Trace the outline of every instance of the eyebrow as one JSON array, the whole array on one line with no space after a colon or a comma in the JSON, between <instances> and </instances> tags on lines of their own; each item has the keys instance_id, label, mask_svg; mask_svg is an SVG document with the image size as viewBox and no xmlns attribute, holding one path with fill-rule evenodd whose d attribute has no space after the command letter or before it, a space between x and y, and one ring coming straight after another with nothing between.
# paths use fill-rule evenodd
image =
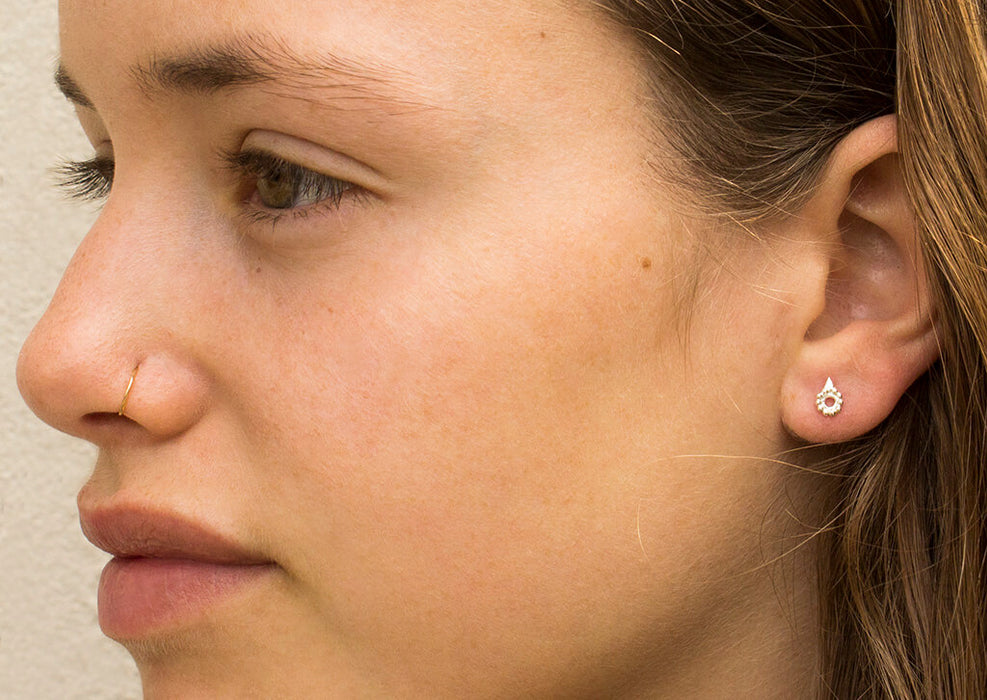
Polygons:
<instances>
[{"instance_id":1,"label":"eyebrow","mask_svg":"<svg viewBox=\"0 0 987 700\"><path fill-rule=\"evenodd\" d=\"M211 95L227 89L268 84L300 89L345 89L354 95L390 100L404 105L425 106L420 95L413 95L414 75L389 66L376 65L327 52L313 58L294 51L285 41L269 36L246 35L232 38L218 45L197 47L172 55L150 57L132 67L130 72L140 90L151 99L161 93L203 95ZM91 108L93 103L61 62L54 75L55 84L67 99L79 106Z\"/></svg>"},{"instance_id":2,"label":"eyebrow","mask_svg":"<svg viewBox=\"0 0 987 700\"><path fill-rule=\"evenodd\" d=\"M70 101L78 106L89 108L93 107L92 103L79 86L69 74L63 65L59 64L55 72L54 81L57 87L64 96Z\"/></svg>"}]
</instances>

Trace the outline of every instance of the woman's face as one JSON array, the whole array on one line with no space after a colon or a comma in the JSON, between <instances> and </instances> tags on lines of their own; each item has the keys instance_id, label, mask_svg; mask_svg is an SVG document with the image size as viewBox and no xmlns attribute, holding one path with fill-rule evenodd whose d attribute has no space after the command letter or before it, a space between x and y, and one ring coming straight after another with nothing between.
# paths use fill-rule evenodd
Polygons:
<instances>
[{"instance_id":1,"label":"woman's face","mask_svg":"<svg viewBox=\"0 0 987 700\"><path fill-rule=\"evenodd\" d=\"M775 407L785 350L764 340L785 330L784 299L763 293L784 273L752 244L731 248L730 272L705 274L696 254L701 220L683 218L672 190L656 182L649 160L660 157L630 41L591 12L548 0L503 2L335 0L331 2L62 0L62 87L73 99L98 158L115 162L112 192L23 353L18 375L27 400L47 422L98 444L99 462L79 498L84 530L115 555L99 593L101 624L135 654L148 694L182 697L246 693L355 697L467 697L595 694L665 683L682 656L722 656L713 642L723 630L765 634L759 611L778 611L773 582L763 567L785 470L746 457L770 454L786 444ZM116 415L136 367L124 417Z\"/></svg>"}]
</instances>

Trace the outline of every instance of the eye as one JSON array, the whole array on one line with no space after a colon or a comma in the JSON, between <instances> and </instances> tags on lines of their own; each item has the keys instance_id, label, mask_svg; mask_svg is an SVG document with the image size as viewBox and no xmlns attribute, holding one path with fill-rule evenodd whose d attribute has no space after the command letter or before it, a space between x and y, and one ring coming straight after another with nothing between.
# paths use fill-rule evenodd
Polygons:
<instances>
[{"instance_id":1,"label":"eye","mask_svg":"<svg viewBox=\"0 0 987 700\"><path fill-rule=\"evenodd\" d=\"M351 183L313 171L264 151L245 151L225 156L231 167L242 174L244 180L252 184L252 191L246 199L260 210L301 210L318 205L337 208L345 195L355 192L358 188Z\"/></svg>"},{"instance_id":2,"label":"eye","mask_svg":"<svg viewBox=\"0 0 987 700\"><path fill-rule=\"evenodd\" d=\"M253 208L251 215L255 218L273 217L292 212L305 213L317 206L337 209L346 195L363 193L359 187L349 182L316 172L264 151L246 151L222 156L244 184L245 198ZM58 186L75 199L90 201L105 199L110 193L114 179L115 163L112 158L99 156L83 161L66 161L57 166L54 171Z\"/></svg>"}]
</instances>

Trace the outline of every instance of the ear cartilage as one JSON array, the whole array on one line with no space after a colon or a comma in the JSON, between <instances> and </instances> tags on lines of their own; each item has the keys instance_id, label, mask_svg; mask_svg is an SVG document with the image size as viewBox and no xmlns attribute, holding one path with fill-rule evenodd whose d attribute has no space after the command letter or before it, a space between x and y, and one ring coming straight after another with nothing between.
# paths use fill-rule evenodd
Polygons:
<instances>
[{"instance_id":1,"label":"ear cartilage","mask_svg":"<svg viewBox=\"0 0 987 700\"><path fill-rule=\"evenodd\" d=\"M843 398L841 392L836 389L831 378L828 377L823 389L816 397L816 405L819 412L828 417L832 417L836 415L841 411L843 403Z\"/></svg>"}]
</instances>

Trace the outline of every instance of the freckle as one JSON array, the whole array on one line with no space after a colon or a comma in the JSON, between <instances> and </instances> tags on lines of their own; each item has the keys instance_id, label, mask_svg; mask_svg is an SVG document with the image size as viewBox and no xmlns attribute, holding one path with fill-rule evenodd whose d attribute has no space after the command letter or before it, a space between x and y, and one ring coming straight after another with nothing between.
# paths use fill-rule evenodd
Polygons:
<instances>
[{"instance_id":1,"label":"freckle","mask_svg":"<svg viewBox=\"0 0 987 700\"><path fill-rule=\"evenodd\" d=\"M545 37L547 36L545 31L541 31L540 33L540 37L543 39L547 38Z\"/></svg>"},{"instance_id":2,"label":"freckle","mask_svg":"<svg viewBox=\"0 0 987 700\"><path fill-rule=\"evenodd\" d=\"M255 273L260 273L262 270L263 269L259 266L255 268Z\"/></svg>"},{"instance_id":3,"label":"freckle","mask_svg":"<svg viewBox=\"0 0 987 700\"><path fill-rule=\"evenodd\" d=\"M645 257L641 259L641 267L644 269L650 269L652 266L652 262L649 257Z\"/></svg>"}]
</instances>

